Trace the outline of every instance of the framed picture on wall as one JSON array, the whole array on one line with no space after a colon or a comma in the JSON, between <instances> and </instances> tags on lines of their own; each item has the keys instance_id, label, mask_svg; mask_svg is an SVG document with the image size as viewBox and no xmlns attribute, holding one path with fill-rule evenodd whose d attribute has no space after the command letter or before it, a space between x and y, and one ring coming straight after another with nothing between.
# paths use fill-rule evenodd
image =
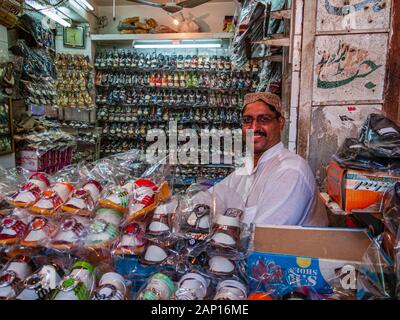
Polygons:
<instances>
[{"instance_id":1,"label":"framed picture on wall","mask_svg":"<svg viewBox=\"0 0 400 320\"><path fill-rule=\"evenodd\" d=\"M74 27L64 27L63 32L63 42L65 47L78 48L85 48L85 27L81 26L76 26Z\"/></svg>"}]
</instances>

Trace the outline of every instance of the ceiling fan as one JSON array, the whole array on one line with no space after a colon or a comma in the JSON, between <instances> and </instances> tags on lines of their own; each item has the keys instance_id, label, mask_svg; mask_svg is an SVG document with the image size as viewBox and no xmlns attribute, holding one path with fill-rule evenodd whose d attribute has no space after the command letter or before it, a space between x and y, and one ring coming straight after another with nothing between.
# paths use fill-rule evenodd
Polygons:
<instances>
[{"instance_id":1,"label":"ceiling fan","mask_svg":"<svg viewBox=\"0 0 400 320\"><path fill-rule=\"evenodd\" d=\"M150 1L144 0L128 0L128 1L151 6L160 8L170 13L175 13L180 11L184 8L193 8L205 3L209 2L211 0L187 0L177 3L174 1L163 3L158 3Z\"/></svg>"}]
</instances>

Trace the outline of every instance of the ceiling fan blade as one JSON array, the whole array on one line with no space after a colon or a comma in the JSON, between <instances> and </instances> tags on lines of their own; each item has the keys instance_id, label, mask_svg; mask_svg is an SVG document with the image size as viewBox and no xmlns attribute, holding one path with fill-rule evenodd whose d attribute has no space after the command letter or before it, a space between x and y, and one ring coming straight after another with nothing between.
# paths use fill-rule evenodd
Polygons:
<instances>
[{"instance_id":1,"label":"ceiling fan blade","mask_svg":"<svg viewBox=\"0 0 400 320\"><path fill-rule=\"evenodd\" d=\"M140 4L147 5L160 8L164 6L164 4L151 2L152 1L140 0L129 0L127 1L134 2Z\"/></svg>"},{"instance_id":2,"label":"ceiling fan blade","mask_svg":"<svg viewBox=\"0 0 400 320\"><path fill-rule=\"evenodd\" d=\"M183 1L177 4L180 6L186 8L193 8L208 2L211 0L185 0L187 1Z\"/></svg>"}]
</instances>

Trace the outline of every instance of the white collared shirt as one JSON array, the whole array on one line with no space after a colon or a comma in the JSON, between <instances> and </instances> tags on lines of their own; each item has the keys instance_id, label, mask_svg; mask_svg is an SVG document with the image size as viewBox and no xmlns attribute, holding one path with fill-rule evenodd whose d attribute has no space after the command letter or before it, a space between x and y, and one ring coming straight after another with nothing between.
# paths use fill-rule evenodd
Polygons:
<instances>
[{"instance_id":1,"label":"white collared shirt","mask_svg":"<svg viewBox=\"0 0 400 320\"><path fill-rule=\"evenodd\" d=\"M243 174L243 170L236 170L222 181L214 186L211 191L220 211L230 207L240 207L240 202L244 205L244 223L286 225L325 225L327 221L317 221L314 216L314 208L316 204L316 185L314 176L308 164L304 159L284 148L281 142L266 151L259 160L257 165L250 174Z\"/></svg>"}]
</instances>

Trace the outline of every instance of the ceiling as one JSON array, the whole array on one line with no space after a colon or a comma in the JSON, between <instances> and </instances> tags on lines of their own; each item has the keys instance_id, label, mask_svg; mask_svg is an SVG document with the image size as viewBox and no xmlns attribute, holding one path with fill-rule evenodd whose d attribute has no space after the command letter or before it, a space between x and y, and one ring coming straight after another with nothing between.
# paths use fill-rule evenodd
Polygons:
<instances>
[{"instance_id":1,"label":"ceiling","mask_svg":"<svg viewBox=\"0 0 400 320\"><path fill-rule=\"evenodd\" d=\"M113 2L113 0L91 0L99 6L112 6ZM129 1L123 0L116 0L116 5L134 5L134 3ZM151 0L152 2L161 3L169 2L173 2L173 0ZM230 2L234 0L232 0L212 0L209 2ZM184 0L176 0L178 3Z\"/></svg>"}]
</instances>

